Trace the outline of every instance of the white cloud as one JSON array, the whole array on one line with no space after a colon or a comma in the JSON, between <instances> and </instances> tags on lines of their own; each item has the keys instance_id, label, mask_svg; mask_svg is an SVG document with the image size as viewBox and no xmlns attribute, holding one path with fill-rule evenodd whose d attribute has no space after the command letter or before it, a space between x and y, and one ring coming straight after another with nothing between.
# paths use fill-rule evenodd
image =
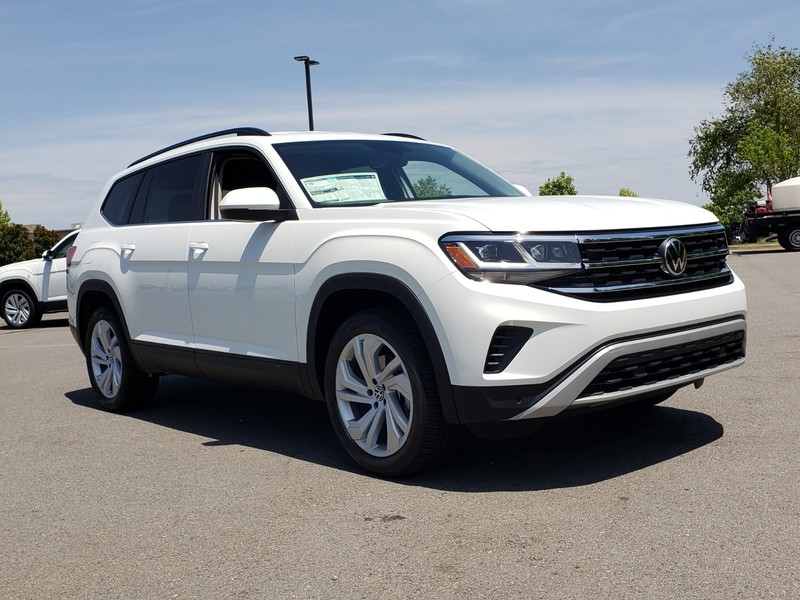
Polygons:
<instances>
[{"instance_id":1,"label":"white cloud","mask_svg":"<svg viewBox=\"0 0 800 600\"><path fill-rule=\"evenodd\" d=\"M693 126L708 116L708 106L720 106L720 90L700 87L678 88L670 86L612 86L596 81L583 81L564 86L467 86L384 93L327 95L315 108L316 128L372 132L405 131L455 146L535 192L539 185L562 170L573 176L580 192L610 194L625 186L640 194L699 202L697 187L689 180L687 153ZM42 129L8 132L0 149L0 197L15 221L61 228L84 219L106 180L133 160L158 148L209 131L240 125L254 125L277 131L302 128L306 122L305 109L273 111L266 107L241 104L139 113L91 116L40 124Z\"/></svg>"}]
</instances>

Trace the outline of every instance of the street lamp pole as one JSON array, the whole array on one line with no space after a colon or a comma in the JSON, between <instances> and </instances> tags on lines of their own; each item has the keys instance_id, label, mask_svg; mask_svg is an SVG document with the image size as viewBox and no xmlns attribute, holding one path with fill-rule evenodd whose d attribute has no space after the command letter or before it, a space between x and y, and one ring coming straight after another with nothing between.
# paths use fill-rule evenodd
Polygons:
<instances>
[{"instance_id":1,"label":"street lamp pole","mask_svg":"<svg viewBox=\"0 0 800 600\"><path fill-rule=\"evenodd\" d=\"M309 131L314 131L312 95L311 88L310 67L313 66L319 65L318 61L311 59L307 56L295 56L294 60L304 63L305 69L306 88L307 96Z\"/></svg>"}]
</instances>

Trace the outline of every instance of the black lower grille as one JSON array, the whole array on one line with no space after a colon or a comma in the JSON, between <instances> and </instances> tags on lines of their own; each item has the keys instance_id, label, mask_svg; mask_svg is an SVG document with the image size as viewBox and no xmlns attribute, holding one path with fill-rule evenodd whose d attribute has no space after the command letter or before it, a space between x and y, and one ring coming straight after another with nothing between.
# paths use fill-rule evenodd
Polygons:
<instances>
[{"instance_id":1,"label":"black lower grille","mask_svg":"<svg viewBox=\"0 0 800 600\"><path fill-rule=\"evenodd\" d=\"M524 327L508 326L501 326L496 331L490 343L485 362L484 373L499 373L503 371L518 353L534 332L532 329Z\"/></svg>"},{"instance_id":2,"label":"black lower grille","mask_svg":"<svg viewBox=\"0 0 800 600\"><path fill-rule=\"evenodd\" d=\"M584 398L604 394L634 389L639 387L668 381L689 375L696 374L734 362L745 356L745 335L743 331L737 331L689 343L623 356L614 360L599 373L580 396Z\"/></svg>"}]
</instances>

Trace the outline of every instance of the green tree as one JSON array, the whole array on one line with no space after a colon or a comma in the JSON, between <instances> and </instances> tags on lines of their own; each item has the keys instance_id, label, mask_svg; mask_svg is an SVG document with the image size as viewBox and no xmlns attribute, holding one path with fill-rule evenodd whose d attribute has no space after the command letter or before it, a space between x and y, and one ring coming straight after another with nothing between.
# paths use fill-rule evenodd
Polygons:
<instances>
[{"instance_id":1,"label":"green tree","mask_svg":"<svg viewBox=\"0 0 800 600\"><path fill-rule=\"evenodd\" d=\"M5 225L10 223L10 217L7 211L3 209L2 202L0 199L0 225Z\"/></svg>"},{"instance_id":2,"label":"green tree","mask_svg":"<svg viewBox=\"0 0 800 600\"><path fill-rule=\"evenodd\" d=\"M621 187L618 193L618 196L625 197L638 197L638 195L632 190L628 188L624 187Z\"/></svg>"},{"instance_id":3,"label":"green tree","mask_svg":"<svg viewBox=\"0 0 800 600\"><path fill-rule=\"evenodd\" d=\"M40 225L36 225L33 232L34 254L36 256L40 256L44 251L53 247L62 237L60 233L54 230L48 229Z\"/></svg>"},{"instance_id":4,"label":"green tree","mask_svg":"<svg viewBox=\"0 0 800 600\"><path fill-rule=\"evenodd\" d=\"M574 185L573 178L562 171L559 176L548 180L539 187L539 196L554 195L577 195L577 191Z\"/></svg>"},{"instance_id":5,"label":"green tree","mask_svg":"<svg viewBox=\"0 0 800 600\"><path fill-rule=\"evenodd\" d=\"M452 189L447 185L438 183L436 179L430 175L416 181L413 185L414 191L417 198L439 198L452 195Z\"/></svg>"},{"instance_id":6,"label":"green tree","mask_svg":"<svg viewBox=\"0 0 800 600\"><path fill-rule=\"evenodd\" d=\"M775 48L771 43L766 46L755 46L752 54L745 56L750 66L749 70L740 74L726 86L724 114L719 118L704 120L694 129L695 135L690 141L690 176L709 194L711 201L706 207L713 211L723 222L740 219L745 204L761 196L759 189L771 189L772 184L800 174L800 54L797 49Z\"/></svg>"},{"instance_id":7,"label":"green tree","mask_svg":"<svg viewBox=\"0 0 800 600\"><path fill-rule=\"evenodd\" d=\"M34 244L27 230L22 225L10 224L0 224L0 266L11 263L34 258L36 256L34 248Z\"/></svg>"}]
</instances>

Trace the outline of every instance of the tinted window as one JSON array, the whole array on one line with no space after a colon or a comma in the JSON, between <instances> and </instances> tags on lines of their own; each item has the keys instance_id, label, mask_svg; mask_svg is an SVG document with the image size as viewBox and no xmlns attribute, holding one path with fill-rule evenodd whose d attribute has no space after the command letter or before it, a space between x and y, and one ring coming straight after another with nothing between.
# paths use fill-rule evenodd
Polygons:
<instances>
[{"instance_id":1,"label":"tinted window","mask_svg":"<svg viewBox=\"0 0 800 600\"><path fill-rule=\"evenodd\" d=\"M65 258L66 256L67 250L71 247L77 236L77 234L71 234L67 236L52 249L53 254L53 258Z\"/></svg>"},{"instance_id":2,"label":"tinted window","mask_svg":"<svg viewBox=\"0 0 800 600\"><path fill-rule=\"evenodd\" d=\"M236 189L254 187L267 187L276 190L277 186L276 180L264 163L254 157L242 156L226 158L220 161L220 182L222 198L230 191Z\"/></svg>"},{"instance_id":3,"label":"tinted window","mask_svg":"<svg viewBox=\"0 0 800 600\"><path fill-rule=\"evenodd\" d=\"M116 225L122 225L126 223L135 197L144 174L140 172L120 180L111 189L102 207L101 212L110 223Z\"/></svg>"},{"instance_id":4,"label":"tinted window","mask_svg":"<svg viewBox=\"0 0 800 600\"><path fill-rule=\"evenodd\" d=\"M198 193L198 186L203 159L203 155L194 155L157 166L152 171L152 177L147 194L142 217L142 223L176 222L183 221L202 220L205 215L205 200L203 194Z\"/></svg>"}]
</instances>

